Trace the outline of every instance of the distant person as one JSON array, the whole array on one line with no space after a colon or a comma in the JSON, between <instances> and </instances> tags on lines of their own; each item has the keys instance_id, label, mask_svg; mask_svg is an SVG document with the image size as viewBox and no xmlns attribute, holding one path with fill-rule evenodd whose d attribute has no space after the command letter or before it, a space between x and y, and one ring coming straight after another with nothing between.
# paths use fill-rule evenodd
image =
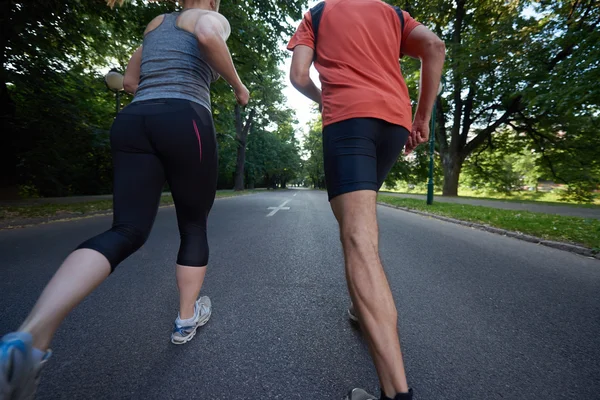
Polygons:
<instances>
[{"instance_id":1,"label":"distant person","mask_svg":"<svg viewBox=\"0 0 600 400\"><path fill-rule=\"evenodd\" d=\"M56 331L68 313L111 274L116 266L144 244L152 227L165 182L169 183L175 203L181 239L176 268L176 275L180 296L180 308L171 337L173 344L184 344L193 338L197 329L210 319L212 307L208 297L198 297L204 279L209 256L207 237L207 218L214 201L217 181L217 144L211 112L210 84L221 75L233 88L239 104L246 105L250 94L238 76L226 44L231 31L228 21L218 12L219 0L185 0L183 12L161 15L152 20L146 29L142 47L133 54L124 77L124 88L135 95L133 102L119 113L111 129L111 140L114 168L114 221L110 230L86 241L68 256L44 290L33 309L18 331L5 335L0 345L0 400L33 398L41 369L50 356L49 346ZM110 6L124 1L108 0Z\"/></svg>"},{"instance_id":2,"label":"distant person","mask_svg":"<svg viewBox=\"0 0 600 400\"><path fill-rule=\"evenodd\" d=\"M303 94L317 103L322 110L323 130L323 145L326 185L331 206L340 228L348 287L353 304L349 311L351 318L360 321L380 380L381 399L412 399L412 392L407 383L397 328L397 312L389 285L379 257L376 209L376 196L387 175L405 146L407 153L428 140L430 120L445 57L445 44L432 32L414 20L408 13L379 0L328 0L318 4L306 14L288 46L293 52L290 76L292 84ZM399 58L404 54L421 60L421 82L419 99L413 119L409 94L400 69ZM354 389L348 396L348 400L368 400L377 398L361 389ZM310 80L309 69L313 62L320 76L322 91Z\"/></svg>"}]
</instances>

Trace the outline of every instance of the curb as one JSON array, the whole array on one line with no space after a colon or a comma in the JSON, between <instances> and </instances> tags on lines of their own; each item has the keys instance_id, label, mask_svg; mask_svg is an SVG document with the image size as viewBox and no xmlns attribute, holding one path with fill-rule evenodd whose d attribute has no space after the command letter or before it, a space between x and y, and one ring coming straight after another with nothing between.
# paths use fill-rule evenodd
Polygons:
<instances>
[{"instance_id":1,"label":"curb","mask_svg":"<svg viewBox=\"0 0 600 400\"><path fill-rule=\"evenodd\" d=\"M112 210L101 210L85 213L68 213L68 215L32 218L27 218L10 222L4 222L0 221L0 231L5 230L11 230L15 229L26 228L58 222L67 222L103 216L108 216L113 214ZM249 193L247 194L215 198L215 201L247 196L255 193ZM159 209L173 207L174 204L159 205Z\"/></svg>"},{"instance_id":2,"label":"curb","mask_svg":"<svg viewBox=\"0 0 600 400\"><path fill-rule=\"evenodd\" d=\"M383 206L433 218L447 222L461 225L521 240L565 251L600 260L600 253L589 248L577 245L567 243L548 240L525 234L519 232L511 231L482 224L460 220L426 212L416 210L405 207L396 206L378 201L377 204Z\"/></svg>"}]
</instances>

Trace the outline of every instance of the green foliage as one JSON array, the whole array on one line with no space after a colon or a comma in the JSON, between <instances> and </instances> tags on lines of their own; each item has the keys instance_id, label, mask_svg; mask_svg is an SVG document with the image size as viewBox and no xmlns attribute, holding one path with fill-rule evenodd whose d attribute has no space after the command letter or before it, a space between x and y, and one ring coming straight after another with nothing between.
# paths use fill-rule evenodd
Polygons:
<instances>
[{"instance_id":1,"label":"green foliage","mask_svg":"<svg viewBox=\"0 0 600 400\"><path fill-rule=\"evenodd\" d=\"M259 186L265 186L270 187L278 185L283 187L295 178L300 166L300 158L297 146L294 142L288 141L283 141L278 137L276 132L260 131L249 135L247 152L246 169L246 181L250 187Z\"/></svg>"},{"instance_id":2,"label":"green foliage","mask_svg":"<svg viewBox=\"0 0 600 400\"><path fill-rule=\"evenodd\" d=\"M461 184L474 189L485 189L508 194L514 191L523 190L524 186L536 188L538 180L542 178L540 168L535 164L539 162L539 156L525 147L527 143L526 138L520 137L512 131L506 130L498 134L476 153L467 158L461 178Z\"/></svg>"},{"instance_id":3,"label":"green foliage","mask_svg":"<svg viewBox=\"0 0 600 400\"><path fill-rule=\"evenodd\" d=\"M3 173L0 185L21 185L25 194L46 196L103 193L111 191L111 163L107 133L114 116L115 98L104 86L102 72L113 66L123 72L131 54L142 42L143 32L148 22L161 13L175 11L176 5L170 2L150 2L137 0L112 10L101 0L35 1L25 2L1 2L0 7L0 42L2 51L0 55L0 108L2 128L0 135L0 167ZM289 156L289 165L294 165L297 155L292 155L293 145L285 145L293 135L293 115L283 106L282 77L277 67L284 55L278 43L282 36L291 34L292 26L286 22L290 18L299 20L304 2L296 0L278 4L262 0L247 2L222 1L221 12L231 21L232 33L228 43L240 75L251 91L252 99L248 109L257 109L253 130L258 133L274 126L283 153ZM212 99L219 144L220 166L219 187L231 187L236 155L234 112L235 99L230 87L222 79L213 86ZM132 98L123 94L122 104L126 105ZM287 175L278 173L284 184Z\"/></svg>"},{"instance_id":4,"label":"green foliage","mask_svg":"<svg viewBox=\"0 0 600 400\"><path fill-rule=\"evenodd\" d=\"M580 181L568 185L566 190L562 191L560 196L561 200L566 201L571 201L579 203L587 203L589 204L594 202L595 198L594 192L592 191L596 189L597 185L591 182Z\"/></svg>"},{"instance_id":5,"label":"green foliage","mask_svg":"<svg viewBox=\"0 0 600 400\"><path fill-rule=\"evenodd\" d=\"M45 71L43 79L35 86L19 83L11 93L17 107L14 129L14 135L11 145L18 155L17 169L19 182L36 189L36 193L42 196L64 196L76 194L92 194L109 192L111 187L111 167L108 130L115 111L111 108L102 106L102 101L97 101L98 94L107 94L99 78L93 75Z\"/></svg>"},{"instance_id":6,"label":"green foliage","mask_svg":"<svg viewBox=\"0 0 600 400\"><path fill-rule=\"evenodd\" d=\"M429 174L429 147L424 145L416 148L414 152L408 156L401 155L395 164L384 182L387 188L393 189L397 187L398 182L405 182L411 187L422 184L427 183ZM438 188L442 183L443 178L442 169L439 157L434 157L434 185Z\"/></svg>"},{"instance_id":7,"label":"green foliage","mask_svg":"<svg viewBox=\"0 0 600 400\"><path fill-rule=\"evenodd\" d=\"M312 122L309 127L309 132L304 137L303 149L304 149L306 159L304 163L304 167L305 183L314 187L315 188L325 188L325 178L323 156L322 129L322 122L320 116Z\"/></svg>"},{"instance_id":8,"label":"green foliage","mask_svg":"<svg viewBox=\"0 0 600 400\"><path fill-rule=\"evenodd\" d=\"M600 93L592 83L600 80L600 33L597 28L600 23L600 8L595 0L565 1L478 0L469 2L463 0L391 1L402 7L442 37L448 49L445 72L446 90L438 100L441 111L438 115L437 147L445 174L444 194L457 195L459 174L462 164L508 126L525 136L526 146L537 154L536 162L543 175L550 175L554 181L593 188L599 181L598 120L600 113ZM403 59L403 72L414 99L419 76L418 63Z\"/></svg>"}]
</instances>

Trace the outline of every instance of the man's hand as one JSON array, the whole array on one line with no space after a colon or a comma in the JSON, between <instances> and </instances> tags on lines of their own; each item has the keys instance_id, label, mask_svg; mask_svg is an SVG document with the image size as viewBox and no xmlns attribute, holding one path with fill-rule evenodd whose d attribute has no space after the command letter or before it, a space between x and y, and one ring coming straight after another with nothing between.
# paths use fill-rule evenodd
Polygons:
<instances>
[{"instance_id":1,"label":"man's hand","mask_svg":"<svg viewBox=\"0 0 600 400\"><path fill-rule=\"evenodd\" d=\"M247 89L245 85L241 84L241 86L235 89L235 94L238 104L242 106L246 106L248 104L250 96L249 90Z\"/></svg>"},{"instance_id":2,"label":"man's hand","mask_svg":"<svg viewBox=\"0 0 600 400\"><path fill-rule=\"evenodd\" d=\"M431 117L433 105L438 95L438 90L440 86L440 80L445 58L445 43L432 32L424 26L420 25L414 29L407 37L402 49L405 55L421 60L421 74L419 90L419 98L415 114L415 118L412 131L406 146L406 154L412 152L418 145L427 141L429 137L429 124Z\"/></svg>"},{"instance_id":3,"label":"man's hand","mask_svg":"<svg viewBox=\"0 0 600 400\"><path fill-rule=\"evenodd\" d=\"M415 117L412 127L405 149L405 153L409 154L417 147L422 143L426 143L429 139L430 130L429 125L430 120L423 118Z\"/></svg>"}]
</instances>

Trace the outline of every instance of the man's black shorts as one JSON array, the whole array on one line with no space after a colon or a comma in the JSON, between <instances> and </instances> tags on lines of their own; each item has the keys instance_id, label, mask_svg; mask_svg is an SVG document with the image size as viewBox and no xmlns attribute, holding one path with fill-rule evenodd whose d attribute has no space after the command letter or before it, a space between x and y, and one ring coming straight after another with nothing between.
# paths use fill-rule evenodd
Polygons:
<instances>
[{"instance_id":1,"label":"man's black shorts","mask_svg":"<svg viewBox=\"0 0 600 400\"><path fill-rule=\"evenodd\" d=\"M392 124L380 119L368 118L353 118L328 125L323 129L323 143L326 184L330 200L339 195L350 192L362 190L368 190L379 191L387 175L403 150L410 132L404 127Z\"/></svg>"}]
</instances>

